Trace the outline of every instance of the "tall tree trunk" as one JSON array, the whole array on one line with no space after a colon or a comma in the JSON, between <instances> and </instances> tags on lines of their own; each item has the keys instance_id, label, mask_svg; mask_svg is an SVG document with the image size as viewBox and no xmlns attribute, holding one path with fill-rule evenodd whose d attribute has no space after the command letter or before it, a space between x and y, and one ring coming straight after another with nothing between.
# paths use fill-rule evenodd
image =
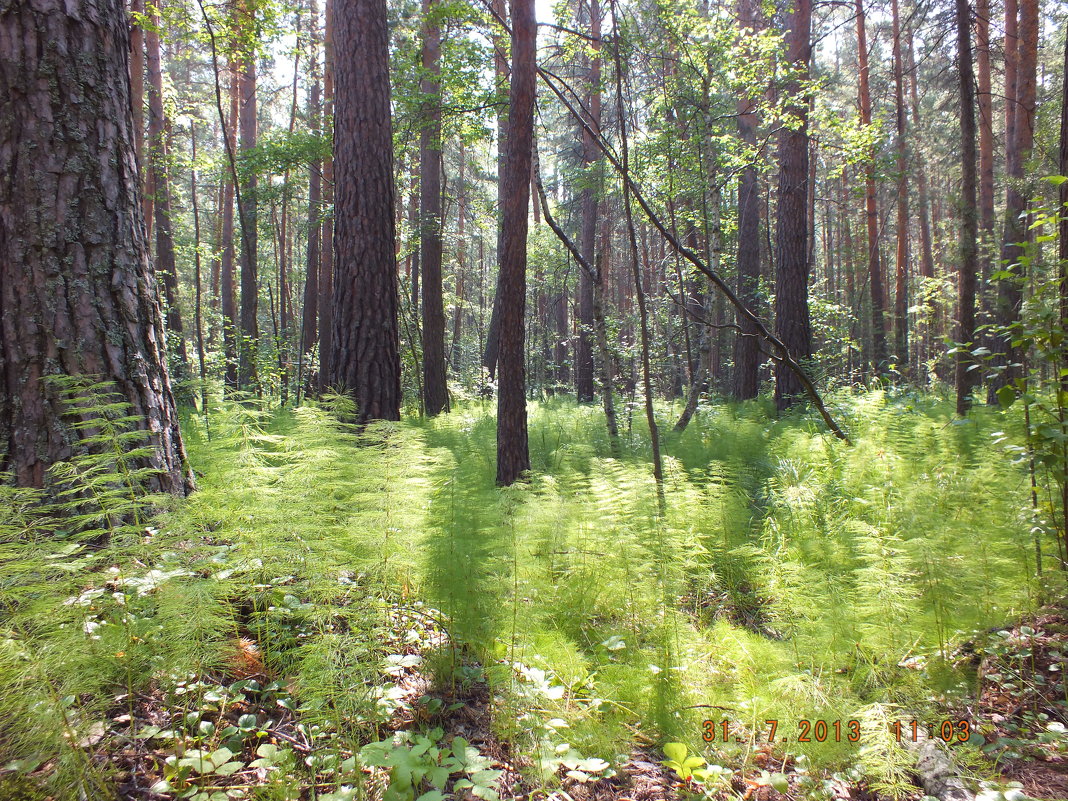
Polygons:
<instances>
[{"instance_id":1,"label":"tall tree trunk","mask_svg":"<svg viewBox=\"0 0 1068 801\"><path fill-rule=\"evenodd\" d=\"M190 196L193 215L194 249L194 308L195 342L198 360L201 406L201 412L207 415L207 378L203 323L203 297L200 214L198 196L196 120L190 120L191 161L190 176Z\"/></svg>"},{"instance_id":2,"label":"tall tree trunk","mask_svg":"<svg viewBox=\"0 0 1068 801\"><path fill-rule=\"evenodd\" d=\"M301 355L312 352L317 340L319 307L318 308L321 234L322 230L321 217L322 161L316 160L311 163L309 170L309 212L304 295L302 316ZM313 137L321 133L321 90L318 48L319 24L318 4L316 0L310 0L311 28L309 32L309 65L312 83L309 92L307 116L309 127Z\"/></svg>"},{"instance_id":3,"label":"tall tree trunk","mask_svg":"<svg viewBox=\"0 0 1068 801\"><path fill-rule=\"evenodd\" d=\"M238 341L235 266L236 253L235 238L235 185L230 171L226 169L222 228L221 301L225 364L225 386L232 391L238 388L237 355ZM224 134L230 141L229 152L236 151L240 98L240 88L236 64L231 60L229 98L230 102L228 126Z\"/></svg>"},{"instance_id":4,"label":"tall tree trunk","mask_svg":"<svg viewBox=\"0 0 1068 801\"><path fill-rule=\"evenodd\" d=\"M194 487L186 460L166 363L166 334L149 260L142 215L130 90L129 33L123 1L69 2L8 5L0 17L0 190L0 471L11 471L18 485L41 487L48 483L47 468L90 446L80 442L85 435L46 378L55 375L84 376L112 381L146 433L148 453L133 460L132 467L158 470L143 480L150 489L184 495Z\"/></svg>"},{"instance_id":5,"label":"tall tree trunk","mask_svg":"<svg viewBox=\"0 0 1068 801\"><path fill-rule=\"evenodd\" d=\"M760 213L759 180L755 161L749 161L740 174L738 193L738 227L737 252L738 296L750 309L757 309L759 304L758 292L760 275ZM734 397L740 400L756 398L759 390L759 343L755 326L743 317L739 317L740 331L735 339L734 352ZM737 122L739 137L747 148L756 149L758 116L755 112L756 98L741 97L738 102ZM758 27L759 6L755 0L738 0L739 22L743 29L755 31Z\"/></svg>"},{"instance_id":6,"label":"tall tree trunk","mask_svg":"<svg viewBox=\"0 0 1068 801\"><path fill-rule=\"evenodd\" d=\"M1062 336L1068 320L1068 181L1059 184L1058 197L1060 205L1059 246L1060 313ZM1066 41L1063 62L1060 131L1058 162L1059 175L1068 177L1068 41ZM1068 545L1068 439L1061 438L1061 474L1060 478L1061 504L1061 538L1063 544ZM1068 395L1068 341L1063 337L1060 349L1060 391ZM1058 404L1058 415L1062 437L1068 436L1068 419L1065 408L1066 404L1062 397ZM1062 569L1068 569L1062 554Z\"/></svg>"},{"instance_id":7,"label":"tall tree trunk","mask_svg":"<svg viewBox=\"0 0 1068 801\"><path fill-rule=\"evenodd\" d=\"M659 437L659 429L655 416L650 357L650 338L647 309L631 202L627 116L624 100L623 67L619 35L620 29L615 0L610 0L613 29L616 34L614 51L617 112L619 122L622 160L621 165L624 213L630 249L633 283L639 316L643 393L646 420L649 431L654 474L660 511L664 511L665 501L663 491L663 469ZM716 214L720 204L716 200Z\"/></svg>"},{"instance_id":8,"label":"tall tree trunk","mask_svg":"<svg viewBox=\"0 0 1068 801\"><path fill-rule=\"evenodd\" d=\"M958 48L957 59L960 100L962 171L962 202L959 239L960 259L958 290L959 299L957 341L962 344L956 355L956 410L959 415L964 416L969 409L972 389L975 385L978 371L975 359L971 355L975 333L975 306L978 247L978 211L976 203L976 136L975 105L970 34L970 9L968 0L956 0L956 13Z\"/></svg>"},{"instance_id":9,"label":"tall tree trunk","mask_svg":"<svg viewBox=\"0 0 1068 801\"><path fill-rule=\"evenodd\" d=\"M909 207L908 200L908 164L906 138L907 123L904 96L904 69L901 44L901 32L898 0L892 0L893 64L894 77L897 185L896 190L896 270L894 323L896 357L903 370L907 370L909 363L908 320Z\"/></svg>"},{"instance_id":10,"label":"tall tree trunk","mask_svg":"<svg viewBox=\"0 0 1068 801\"><path fill-rule=\"evenodd\" d=\"M684 431L696 411L701 393L708 387L712 376L710 368L715 364L712 354L712 331L702 322L697 369L692 380L686 405L674 429L679 432ZM719 272L722 247L721 214L721 193L713 183L708 213L709 219L709 245L708 250L709 266L714 272ZM717 325L722 324L722 307L716 308L717 294L709 290L704 293L701 315L706 322L716 313ZM739 336L738 340L750 339L755 342L753 337Z\"/></svg>"},{"instance_id":11,"label":"tall tree trunk","mask_svg":"<svg viewBox=\"0 0 1068 801\"><path fill-rule=\"evenodd\" d=\"M534 0L512 0L512 63L509 98L509 111L505 150L506 161L502 191L498 294L499 308L499 380L497 426L497 485L511 485L530 467L527 427L525 373L525 319L528 213L528 202L533 142L533 112L535 99L536 39L537 33Z\"/></svg>"},{"instance_id":12,"label":"tall tree trunk","mask_svg":"<svg viewBox=\"0 0 1068 801\"><path fill-rule=\"evenodd\" d=\"M292 306L290 294L291 251L289 229L290 203L290 170L288 166L284 169L280 202L281 206L277 248L279 300L279 323L275 338L278 357L280 396L281 404L286 405L288 398L290 370L291 366L290 355L292 328ZM288 135L291 139L295 130L301 53L298 49L293 59L293 77L291 89L290 116L288 127ZM301 9L298 5L295 31L299 42L301 38Z\"/></svg>"},{"instance_id":13,"label":"tall tree trunk","mask_svg":"<svg viewBox=\"0 0 1068 801\"><path fill-rule=\"evenodd\" d=\"M975 53L977 66L979 155L979 224L981 237L980 254L980 268L984 285L990 278L992 261L990 250L994 236L995 220L994 195L994 154L990 32L991 0L976 0L976 42Z\"/></svg>"},{"instance_id":14,"label":"tall tree trunk","mask_svg":"<svg viewBox=\"0 0 1068 801\"><path fill-rule=\"evenodd\" d=\"M490 319L482 361L484 368L488 371L489 380L493 381L496 370L499 353L500 317L500 279L498 274L497 290L494 295ZM504 230L500 222L503 212L505 196L504 192L506 160L507 119L503 101L498 104L497 123L497 148L498 152L497 175L497 199L498 233ZM504 55L505 51L503 40L498 32L493 34L495 77L498 96L503 98L508 84L508 63ZM491 0L491 7L495 15L502 20L507 19L508 12L505 0ZM498 262L500 262L503 245L498 235Z\"/></svg>"},{"instance_id":15,"label":"tall tree trunk","mask_svg":"<svg viewBox=\"0 0 1068 801\"><path fill-rule=\"evenodd\" d=\"M144 32L137 20L144 12L144 0L131 0L130 7L132 17L129 30L130 52L129 66L131 86L131 102L134 143L139 173L142 181L146 172L143 152L144 144L144 93L145 61Z\"/></svg>"},{"instance_id":16,"label":"tall tree trunk","mask_svg":"<svg viewBox=\"0 0 1068 801\"><path fill-rule=\"evenodd\" d=\"M586 262L597 265L596 251L599 199L601 191L599 150L594 142L594 133L600 132L601 120L601 59L600 55L601 15L599 0L589 0L590 48L586 93L586 105L589 111L588 120L591 131L582 130L582 158L586 175L580 195L581 228L579 245ZM591 402L594 397L594 367L591 337L594 325L594 280L602 280L601 275L593 276L581 270L578 279L578 311L579 337L576 345L575 366L576 397L579 402ZM611 391L611 387L604 387L605 392Z\"/></svg>"},{"instance_id":17,"label":"tall tree trunk","mask_svg":"<svg viewBox=\"0 0 1068 801\"><path fill-rule=\"evenodd\" d=\"M334 165L336 177L334 238L337 261L335 266L333 308L333 356L328 382L355 398L358 422L399 419L401 398L398 324L398 297L395 238L393 155L389 71L389 35L385 0L338 0L335 23L341 48L336 54L336 79Z\"/></svg>"},{"instance_id":18,"label":"tall tree trunk","mask_svg":"<svg viewBox=\"0 0 1068 801\"><path fill-rule=\"evenodd\" d=\"M156 246L156 272L163 286L166 305L165 313L175 365L176 380L181 381L188 377L188 361L181 313L174 243L172 234L167 142L165 132L166 125L162 92L162 70L159 32L160 20L158 14L152 17L151 24L145 34L147 72L149 81L149 163L155 195L154 207Z\"/></svg>"},{"instance_id":19,"label":"tall tree trunk","mask_svg":"<svg viewBox=\"0 0 1068 801\"><path fill-rule=\"evenodd\" d=\"M244 390L256 385L256 359L258 347L258 270L257 261L258 239L257 206L257 179L254 171L250 169L241 188L240 201L243 207L240 211L242 230L242 244L240 262L240 317L239 368L238 383ZM257 106L256 89L257 83L256 46L251 42L242 56L242 68L239 79L241 105L239 119L241 152L246 159L257 143ZM242 3L243 24L251 31L255 29L255 6L251 0Z\"/></svg>"},{"instance_id":20,"label":"tall tree trunk","mask_svg":"<svg viewBox=\"0 0 1068 801\"><path fill-rule=\"evenodd\" d=\"M808 359L812 352L808 302L808 280L809 276L807 210L809 148L807 128L808 100L802 93L800 82L807 79L811 52L811 0L793 0L786 35L787 58L794 75L785 87L785 96L796 98L786 109L800 124L780 133L779 146L780 159L779 196L775 247L776 287L775 318L776 334L796 360ZM796 373L781 364L776 365L775 403L781 411L799 400L806 390Z\"/></svg>"},{"instance_id":21,"label":"tall tree trunk","mask_svg":"<svg viewBox=\"0 0 1068 801\"><path fill-rule=\"evenodd\" d=\"M459 144L459 171L457 193L457 215L456 290L457 302L454 314L450 359L454 373L458 373L460 369L461 343L466 289L465 284L467 243L466 238L467 196L468 190L466 178L467 157L462 137Z\"/></svg>"},{"instance_id":22,"label":"tall tree trunk","mask_svg":"<svg viewBox=\"0 0 1068 801\"><path fill-rule=\"evenodd\" d=\"M441 37L440 24L432 17L436 12L436 0L423 0L424 34L422 53L423 70L420 91L424 99L422 126L420 135L420 243L422 282L423 402L425 413L431 417L448 410L445 355L445 320L443 298L442 271L441 106L440 65Z\"/></svg>"},{"instance_id":23,"label":"tall tree trunk","mask_svg":"<svg viewBox=\"0 0 1068 801\"><path fill-rule=\"evenodd\" d=\"M995 320L1003 329L1019 320L1022 303L1023 259L1029 234L1025 213L1030 192L1026 176L1026 166L1031 154L1034 136L1039 22L1038 0L1020 0L1017 44L1015 50L1016 63L1015 90L1012 94L1015 109L1011 130L1007 131L1008 145L1006 156L1007 171L1005 220L1000 257L1001 264L1011 275L997 283ZM997 389L1010 383L1019 373L1019 364L1022 354L1011 344L1015 334L1006 332L995 343L994 365L1002 368L991 383L989 402L994 402ZM1008 52L1009 25L1006 26L1006 48ZM1009 74L1007 51L1006 56L1006 81Z\"/></svg>"},{"instance_id":24,"label":"tall tree trunk","mask_svg":"<svg viewBox=\"0 0 1068 801\"><path fill-rule=\"evenodd\" d=\"M920 259L919 270L924 290L924 297L928 297L928 285L934 278L934 261L930 220L929 197L926 168L921 148L917 147L913 151L913 160L916 173L919 219ZM914 131L920 131L920 108L918 92L918 72L913 50L913 35L907 35L906 40L907 69L910 76L910 101ZM933 322L930 318L926 318L922 327L918 329L918 359L921 371L919 378L926 380L925 365L928 359Z\"/></svg>"},{"instance_id":25,"label":"tall tree trunk","mask_svg":"<svg viewBox=\"0 0 1068 801\"><path fill-rule=\"evenodd\" d=\"M323 207L326 212L322 220L321 270L319 278L319 389L321 394L330 388L329 377L333 372L334 260L335 251L334 236L334 227L336 216L334 212L335 187L334 172L334 158L329 156L323 166ZM324 116L325 126L333 141L335 128L334 119L334 0L325 0L324 65Z\"/></svg>"},{"instance_id":26,"label":"tall tree trunk","mask_svg":"<svg viewBox=\"0 0 1068 801\"><path fill-rule=\"evenodd\" d=\"M865 200L868 255L868 265L872 324L872 361L875 374L881 374L887 369L888 363L886 336L885 292L879 254L879 224L873 163L866 167L866 191ZM866 25L863 0L856 0L859 71L859 94L862 126L870 127L872 123L872 103L869 82L869 65L866 34Z\"/></svg>"}]
</instances>

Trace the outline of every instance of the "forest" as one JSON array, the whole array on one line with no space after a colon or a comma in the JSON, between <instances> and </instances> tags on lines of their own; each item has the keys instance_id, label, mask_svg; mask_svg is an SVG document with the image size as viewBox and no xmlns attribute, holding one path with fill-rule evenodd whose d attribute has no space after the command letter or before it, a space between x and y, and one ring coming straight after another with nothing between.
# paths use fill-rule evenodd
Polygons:
<instances>
[{"instance_id":1,"label":"forest","mask_svg":"<svg viewBox=\"0 0 1068 801\"><path fill-rule=\"evenodd\" d=\"M1020 801L1068 798L1068 6L1049 0L0 0L0 801Z\"/></svg>"}]
</instances>

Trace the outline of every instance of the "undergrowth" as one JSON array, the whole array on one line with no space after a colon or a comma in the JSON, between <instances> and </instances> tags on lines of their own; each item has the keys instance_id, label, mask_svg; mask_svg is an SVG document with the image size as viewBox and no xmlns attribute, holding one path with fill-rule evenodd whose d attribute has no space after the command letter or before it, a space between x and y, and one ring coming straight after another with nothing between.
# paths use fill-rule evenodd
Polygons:
<instances>
[{"instance_id":1,"label":"undergrowth","mask_svg":"<svg viewBox=\"0 0 1068 801\"><path fill-rule=\"evenodd\" d=\"M344 398L284 411L215 399L210 422L190 415L183 428L201 490L171 510L140 494L121 454L139 443L101 387L83 388L82 415L115 420L95 428L104 448L54 472L71 489L57 506L26 490L0 489L0 791L77 798L133 797L238 798L351 798L377 792L367 766L385 766L393 799L415 798L437 774L443 783L488 781L484 757L447 743L433 727L397 745L397 754L437 755L407 790L389 746L390 722L410 701L402 677L423 669L438 688L486 680L497 735L528 759L532 786L609 776L636 748L682 742L712 765L752 765L774 719L779 751L805 764L859 778L889 797L907 791L907 756L886 733L894 720L930 720L972 688L973 677L960 669L953 651L977 633L1034 610L1060 577L1036 578L1026 476L991 440L994 430L1019 433L1013 414L982 409L962 424L944 399L874 392L833 398L855 441L851 447L829 437L807 416L770 420L761 404L703 407L685 433L665 437L665 499L661 512L649 465L646 434L636 416L613 457L599 411L557 399L530 406L531 481L503 491L494 487L495 426L490 403L472 400L443 418L349 428ZM842 721L842 742L797 742L804 721ZM858 743L846 741L844 726L855 719L862 732Z\"/></svg>"}]
</instances>

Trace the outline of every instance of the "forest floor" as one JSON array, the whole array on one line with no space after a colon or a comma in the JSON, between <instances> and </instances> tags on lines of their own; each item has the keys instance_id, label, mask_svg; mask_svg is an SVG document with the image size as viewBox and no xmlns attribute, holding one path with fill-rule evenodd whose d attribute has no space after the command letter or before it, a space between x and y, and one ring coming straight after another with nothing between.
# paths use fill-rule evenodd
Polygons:
<instances>
[{"instance_id":1,"label":"forest floor","mask_svg":"<svg viewBox=\"0 0 1068 801\"><path fill-rule=\"evenodd\" d=\"M439 801L443 798L672 799L920 799L910 727L946 738L961 778L986 801L1068 798L1068 611L1050 601L1065 596L1053 538L1039 543L1048 555L1041 580L1033 565L1035 520L1029 513L1026 474L1002 443L1019 435L1013 414L984 409L963 425L940 398L874 392L834 397L835 410L852 430L853 446L835 441L804 415L775 421L761 404L704 407L684 434L666 433L664 502L660 502L648 467L647 436L634 409L623 407L621 442L609 443L599 411L557 400L531 406L532 481L503 491L494 487L492 406L470 401L442 419L381 425L358 434L337 422L328 409L264 410L219 403L209 418L190 416L185 431L201 490L151 521L113 530L105 545L32 521L5 495L4 543L18 543L17 559L0 560L0 599L12 610L0 648L0 799L281 799Z\"/></svg>"}]
</instances>

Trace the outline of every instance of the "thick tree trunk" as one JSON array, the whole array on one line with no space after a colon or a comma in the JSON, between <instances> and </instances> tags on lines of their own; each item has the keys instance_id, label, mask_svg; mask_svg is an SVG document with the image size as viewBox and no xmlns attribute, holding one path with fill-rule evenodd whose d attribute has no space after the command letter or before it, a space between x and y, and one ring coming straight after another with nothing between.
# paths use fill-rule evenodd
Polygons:
<instances>
[{"instance_id":1,"label":"thick tree trunk","mask_svg":"<svg viewBox=\"0 0 1068 801\"><path fill-rule=\"evenodd\" d=\"M786 33L787 59L795 75L785 88L785 96L797 98L786 109L800 124L780 133L779 147L780 157L779 197L775 252L776 286L775 318L776 334L795 359L808 359L812 352L808 302L808 280L809 276L807 210L809 148L807 128L808 108L807 98L801 94L800 81L807 79L811 48L811 0L794 0ZM781 410L799 401L805 390L797 374L782 364L776 364L775 405Z\"/></svg>"},{"instance_id":2,"label":"thick tree trunk","mask_svg":"<svg viewBox=\"0 0 1068 801\"><path fill-rule=\"evenodd\" d=\"M419 89L424 98L422 128L420 134L420 244L422 279L423 406L426 414L431 417L448 410L445 353L445 322L442 277L442 204L441 171L442 146L441 139L441 97L440 74L441 30L437 22L426 21L422 54L423 75ZM428 19L434 12L435 0L422 0L423 19Z\"/></svg>"},{"instance_id":3,"label":"thick tree trunk","mask_svg":"<svg viewBox=\"0 0 1068 801\"><path fill-rule=\"evenodd\" d=\"M978 252L978 211L976 203L976 138L975 105L970 34L970 10L968 0L956 0L956 13L958 48L958 79L961 109L962 197L959 241L960 259L958 288L959 302L956 340L963 345L956 354L956 410L961 417L967 413L978 372L970 352L974 346L976 279Z\"/></svg>"},{"instance_id":4,"label":"thick tree trunk","mask_svg":"<svg viewBox=\"0 0 1068 801\"><path fill-rule=\"evenodd\" d=\"M886 335L885 292L879 255L879 227L874 167L872 163L866 167L866 192L865 199L868 257L868 265L871 305L872 351L872 364L876 374L882 374L888 367ZM865 13L862 0L856 0L859 71L859 94L862 126L870 127L872 123L872 103L869 84L869 66L867 46Z\"/></svg>"},{"instance_id":5,"label":"thick tree trunk","mask_svg":"<svg viewBox=\"0 0 1068 801\"><path fill-rule=\"evenodd\" d=\"M395 239L393 158L389 71L389 35L385 0L338 0L335 23L341 47L336 54L336 78L334 164L336 177L334 237L337 262L335 266L333 308L333 353L329 383L354 397L358 422L399 419L401 398L398 323L398 296Z\"/></svg>"},{"instance_id":6,"label":"thick tree trunk","mask_svg":"<svg viewBox=\"0 0 1068 801\"><path fill-rule=\"evenodd\" d=\"M512 59L507 136L505 142L506 161L502 194L498 294L500 326L498 410L497 421L497 485L511 485L530 468L527 427L525 373L525 319L528 213L528 206L533 140L533 113L535 97L535 72L536 28L534 0L512 0Z\"/></svg>"},{"instance_id":7,"label":"thick tree trunk","mask_svg":"<svg viewBox=\"0 0 1068 801\"><path fill-rule=\"evenodd\" d=\"M143 223L130 95L129 36L124 3L120 0L43 2L8 4L0 13L0 175L0 350L0 471L11 471L19 485L44 487L49 467L81 450L79 433L47 378L54 375L84 375L112 382L147 431L151 454L134 462L160 471L145 481L149 488L183 495L193 488L193 478L186 461L166 365L164 325L150 265Z\"/></svg>"},{"instance_id":8,"label":"thick tree trunk","mask_svg":"<svg viewBox=\"0 0 1068 801\"><path fill-rule=\"evenodd\" d=\"M758 292L760 273L760 210L759 181L756 164L751 162L744 167L740 175L738 193L738 228L737 253L738 297L751 309L759 308ZM740 400L756 398L759 390L759 342L755 325L744 318L739 318L740 331L735 339L734 352L734 397ZM747 148L755 148L757 141L756 130L759 123L754 98L739 98L737 122L739 137ZM758 26L759 7L755 0L738 0L739 23L745 29L755 30Z\"/></svg>"},{"instance_id":9,"label":"thick tree trunk","mask_svg":"<svg viewBox=\"0 0 1068 801\"><path fill-rule=\"evenodd\" d=\"M169 176L167 167L168 151L165 132L166 124L162 93L163 89L160 41L158 30L160 23L159 15L153 15L151 25L145 34L147 72L149 81L149 124L148 129L149 163L155 195L154 206L156 249L156 273L163 286L166 305L165 314L175 366L176 380L181 381L189 377L188 359L181 313L174 242L172 232Z\"/></svg>"},{"instance_id":10,"label":"thick tree trunk","mask_svg":"<svg viewBox=\"0 0 1068 801\"><path fill-rule=\"evenodd\" d=\"M241 388L249 389L255 386L258 343L258 273L257 177L250 169L240 191L242 236L240 267L240 330L238 383ZM256 51L253 44L244 54L239 83L241 106L239 115L241 152L246 157L257 145ZM242 11L249 16L243 23L253 26L254 7L246 3Z\"/></svg>"}]
</instances>

